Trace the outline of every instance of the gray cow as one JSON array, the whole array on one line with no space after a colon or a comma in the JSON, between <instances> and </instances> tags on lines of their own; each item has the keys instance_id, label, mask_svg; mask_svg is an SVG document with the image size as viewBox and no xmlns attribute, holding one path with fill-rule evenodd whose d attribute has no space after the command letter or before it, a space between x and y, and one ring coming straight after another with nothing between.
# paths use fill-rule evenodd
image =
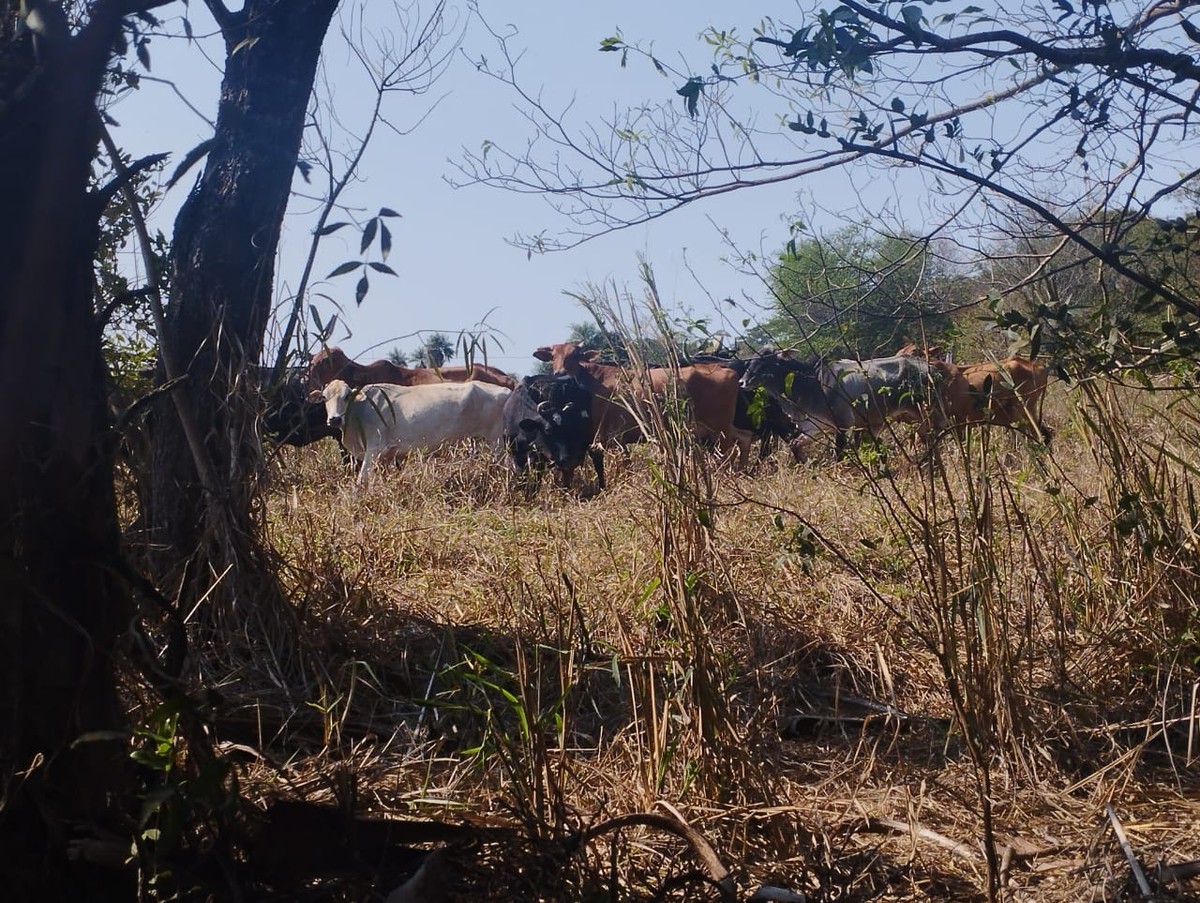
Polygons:
<instances>
[{"instance_id":1,"label":"gray cow","mask_svg":"<svg viewBox=\"0 0 1200 903\"><path fill-rule=\"evenodd\" d=\"M805 433L812 433L814 425L834 431L837 458L843 458L851 432L865 430L878 437L888 419L908 422L921 420L928 409L925 404L932 389L929 364L923 359L902 355L858 361L846 359L827 363L801 360L792 350L767 350L761 352L750 361L742 380L743 387L754 388L760 386L777 399Z\"/></svg>"}]
</instances>

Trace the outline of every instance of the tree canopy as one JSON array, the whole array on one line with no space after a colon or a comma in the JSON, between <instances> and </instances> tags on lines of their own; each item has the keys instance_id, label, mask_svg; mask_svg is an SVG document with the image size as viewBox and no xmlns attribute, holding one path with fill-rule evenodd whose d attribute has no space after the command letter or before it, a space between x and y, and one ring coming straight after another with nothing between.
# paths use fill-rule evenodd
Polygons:
<instances>
[{"instance_id":1,"label":"tree canopy","mask_svg":"<svg viewBox=\"0 0 1200 903\"><path fill-rule=\"evenodd\" d=\"M554 239L541 234L523 239L532 250L569 246L604 231L641 223L710 197L746 189L809 185L817 203L835 203L812 178L836 170L868 170L896 184L924 212L921 235L948 237L981 258L994 254L1017 232L1035 224L1041 253L1026 258L1027 270L995 290L1001 297L1046 276L1049 267L1100 265L1131 288L1142 306L1162 304L1190 320L1200 315L1195 293L1178 271L1150 265L1130 247L1142 222L1170 235L1170 243L1193 249L1199 233L1186 214L1199 172L1193 121L1200 89L1200 66L1193 57L1200 30L1187 16L1196 1L1076 4L1066 0L991 7L897 0L847 0L830 5L804 0L795 22L765 17L749 31L715 27L703 32L708 59L672 67L651 45L615 33L598 42L621 65L648 65L671 80L661 100L617 113L605 123L577 124L547 108L517 78L509 48L487 71L514 86L536 130L527 148L492 147L461 162L469 178L511 190L547 192L568 223ZM1069 264L1057 251L1074 248Z\"/></svg>"},{"instance_id":2,"label":"tree canopy","mask_svg":"<svg viewBox=\"0 0 1200 903\"><path fill-rule=\"evenodd\" d=\"M769 271L774 313L749 333L752 343L786 345L825 355L872 357L889 354L910 340L925 344L943 342L951 325L950 313L964 285L963 278L932 253L928 243L905 236L876 236L857 226L847 226L827 238L816 237L790 241Z\"/></svg>"}]
</instances>

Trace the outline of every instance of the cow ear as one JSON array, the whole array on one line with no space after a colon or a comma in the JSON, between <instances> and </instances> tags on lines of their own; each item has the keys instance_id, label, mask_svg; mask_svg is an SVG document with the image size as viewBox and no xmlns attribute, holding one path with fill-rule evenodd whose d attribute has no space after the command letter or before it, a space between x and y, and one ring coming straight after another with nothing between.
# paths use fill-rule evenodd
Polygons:
<instances>
[{"instance_id":1,"label":"cow ear","mask_svg":"<svg viewBox=\"0 0 1200 903\"><path fill-rule=\"evenodd\" d=\"M592 349L580 353L580 358L587 361L595 361L600 355L599 350Z\"/></svg>"},{"instance_id":2,"label":"cow ear","mask_svg":"<svg viewBox=\"0 0 1200 903\"><path fill-rule=\"evenodd\" d=\"M536 359L547 362L552 361L553 355L551 348L548 346L543 346L538 348L533 352L532 356Z\"/></svg>"},{"instance_id":3,"label":"cow ear","mask_svg":"<svg viewBox=\"0 0 1200 903\"><path fill-rule=\"evenodd\" d=\"M325 400L323 394L320 390L312 389L306 399L311 403L320 403Z\"/></svg>"},{"instance_id":4,"label":"cow ear","mask_svg":"<svg viewBox=\"0 0 1200 903\"><path fill-rule=\"evenodd\" d=\"M537 420L527 418L520 421L518 425L522 431L531 432L536 432L540 430L542 426L541 422Z\"/></svg>"}]
</instances>

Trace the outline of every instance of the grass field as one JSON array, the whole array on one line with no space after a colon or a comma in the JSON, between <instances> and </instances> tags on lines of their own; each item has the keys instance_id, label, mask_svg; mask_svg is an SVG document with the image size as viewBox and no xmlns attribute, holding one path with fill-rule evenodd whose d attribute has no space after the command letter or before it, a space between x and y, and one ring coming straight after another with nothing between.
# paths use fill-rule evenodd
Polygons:
<instances>
[{"instance_id":1,"label":"grass field","mask_svg":"<svg viewBox=\"0 0 1200 903\"><path fill-rule=\"evenodd\" d=\"M225 735L264 752L242 770L242 785L252 799L303 798L371 814L473 824L480 836L449 848L442 863L454 900L719 900L722 867L742 900L763 883L824 900L1118 900L1138 896L1104 808L1110 801L1143 865L1200 859L1200 739L1195 721L1200 639L1196 432L1200 409L1189 394L1149 395L1105 384L1071 388L1054 384L1046 416L1058 432L1051 452L1003 429L944 443L937 461L923 466L897 442L886 459L870 451L837 465L819 447L808 466L792 466L783 452L749 473L722 466L668 421L654 425L655 443L609 456L610 488L592 499L548 485L526 498L485 448L455 449L382 471L366 490L357 490L331 445L279 451L272 461L264 515L298 617L310 667L297 674L286 650L230 641L220 689L226 701ZM342 886L314 883L283 892L312 899L364 899ZM312 849L266 840L261 855L301 864ZM1195 878L1163 889L1165 899L1200 894Z\"/></svg>"}]
</instances>

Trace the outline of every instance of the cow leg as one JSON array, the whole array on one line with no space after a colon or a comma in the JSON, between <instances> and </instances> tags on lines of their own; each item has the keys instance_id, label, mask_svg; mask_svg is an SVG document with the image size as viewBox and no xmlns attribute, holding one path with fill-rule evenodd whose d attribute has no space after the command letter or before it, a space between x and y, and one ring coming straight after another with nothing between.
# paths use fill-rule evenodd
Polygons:
<instances>
[{"instance_id":1,"label":"cow leg","mask_svg":"<svg viewBox=\"0 0 1200 903\"><path fill-rule=\"evenodd\" d=\"M531 499L536 493L539 487L542 475L541 456L535 447L523 439L517 439L509 444L509 453L515 484L520 487L527 499Z\"/></svg>"},{"instance_id":2,"label":"cow leg","mask_svg":"<svg viewBox=\"0 0 1200 903\"><path fill-rule=\"evenodd\" d=\"M508 444L508 454L513 473L519 478L525 473L529 463L527 449L524 444L515 440L510 440Z\"/></svg>"},{"instance_id":3,"label":"cow leg","mask_svg":"<svg viewBox=\"0 0 1200 903\"><path fill-rule=\"evenodd\" d=\"M358 477L358 482L360 486L365 486L370 472L372 468L373 460L375 456L374 450L367 448L364 452L362 465Z\"/></svg>"},{"instance_id":4,"label":"cow leg","mask_svg":"<svg viewBox=\"0 0 1200 903\"><path fill-rule=\"evenodd\" d=\"M807 434L802 434L788 441L788 448L794 463L798 465L807 463L809 458L808 451L813 442L813 438Z\"/></svg>"},{"instance_id":5,"label":"cow leg","mask_svg":"<svg viewBox=\"0 0 1200 903\"><path fill-rule=\"evenodd\" d=\"M752 444L755 437L752 432L734 427L731 430L736 447L737 459L737 466L740 468L745 468L749 466L750 462Z\"/></svg>"},{"instance_id":6,"label":"cow leg","mask_svg":"<svg viewBox=\"0 0 1200 903\"><path fill-rule=\"evenodd\" d=\"M588 450L588 454L590 458L597 477L597 492L602 491L605 487L605 480L603 458L603 449L599 446L591 446Z\"/></svg>"},{"instance_id":7,"label":"cow leg","mask_svg":"<svg viewBox=\"0 0 1200 903\"><path fill-rule=\"evenodd\" d=\"M840 461L845 459L849 440L848 436L849 430L847 429L837 428L835 435L835 460Z\"/></svg>"}]
</instances>

